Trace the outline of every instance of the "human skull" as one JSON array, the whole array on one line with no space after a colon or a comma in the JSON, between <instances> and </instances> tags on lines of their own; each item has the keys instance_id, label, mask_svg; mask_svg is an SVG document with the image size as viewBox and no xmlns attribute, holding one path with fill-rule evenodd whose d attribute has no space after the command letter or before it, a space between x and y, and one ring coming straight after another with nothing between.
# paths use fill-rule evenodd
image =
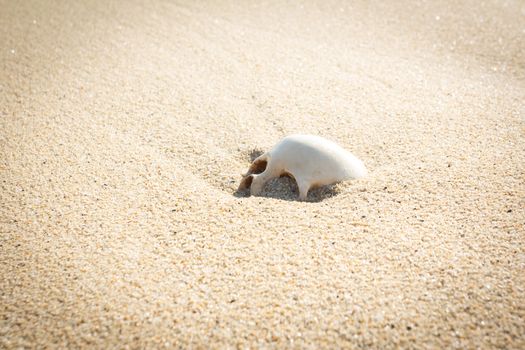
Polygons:
<instances>
[{"instance_id":1,"label":"human skull","mask_svg":"<svg viewBox=\"0 0 525 350\"><path fill-rule=\"evenodd\" d=\"M310 135L291 135L284 138L269 151L256 158L251 165L247 173L243 176L238 190L242 191L249 188L252 195L259 195L267 182L272 179L284 175L290 175L296 180L299 190L299 200L306 200L310 188L336 183L344 180L361 178L367 175L367 171L362 161L335 143L322 137Z\"/></svg>"}]
</instances>

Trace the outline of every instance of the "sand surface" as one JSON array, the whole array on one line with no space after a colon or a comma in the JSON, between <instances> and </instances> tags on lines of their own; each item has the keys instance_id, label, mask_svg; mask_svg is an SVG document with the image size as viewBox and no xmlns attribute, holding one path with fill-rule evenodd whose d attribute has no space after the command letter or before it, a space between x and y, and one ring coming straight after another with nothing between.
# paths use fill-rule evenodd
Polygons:
<instances>
[{"instance_id":1,"label":"sand surface","mask_svg":"<svg viewBox=\"0 0 525 350\"><path fill-rule=\"evenodd\" d=\"M308 1L303 3L278 1L0 1L0 348L309 348L525 348L525 3L521 1ZM287 177L269 183L263 197L241 197L234 192L252 157L291 133L317 134L334 140L366 162L370 174L367 178L313 191L308 202L296 202L297 188Z\"/></svg>"}]
</instances>

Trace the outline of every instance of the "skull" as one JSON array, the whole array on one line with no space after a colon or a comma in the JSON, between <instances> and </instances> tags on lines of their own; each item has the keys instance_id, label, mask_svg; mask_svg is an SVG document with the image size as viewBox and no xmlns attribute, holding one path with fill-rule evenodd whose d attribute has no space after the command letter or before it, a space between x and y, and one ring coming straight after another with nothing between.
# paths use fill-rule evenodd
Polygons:
<instances>
[{"instance_id":1,"label":"skull","mask_svg":"<svg viewBox=\"0 0 525 350\"><path fill-rule=\"evenodd\" d=\"M238 191L249 189L251 194L256 196L260 194L265 184L271 179L285 175L291 175L295 180L299 189L299 200L306 200L309 190L314 187L327 185L350 179L357 179L367 175L367 171L362 161L335 143L322 137L310 135L291 135L286 137L274 146L272 150L263 154L255 159L242 179Z\"/></svg>"}]
</instances>

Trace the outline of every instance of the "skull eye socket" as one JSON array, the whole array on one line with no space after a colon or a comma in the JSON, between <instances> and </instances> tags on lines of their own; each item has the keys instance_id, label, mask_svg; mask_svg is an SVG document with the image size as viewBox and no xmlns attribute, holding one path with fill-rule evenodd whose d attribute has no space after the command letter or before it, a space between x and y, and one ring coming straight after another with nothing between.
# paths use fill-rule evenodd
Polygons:
<instances>
[{"instance_id":1,"label":"skull eye socket","mask_svg":"<svg viewBox=\"0 0 525 350\"><path fill-rule=\"evenodd\" d=\"M250 167L248 171L248 174L259 174L265 171L265 170L267 166L267 160L255 160Z\"/></svg>"},{"instance_id":2,"label":"skull eye socket","mask_svg":"<svg viewBox=\"0 0 525 350\"><path fill-rule=\"evenodd\" d=\"M238 190L241 191L245 190L251 187L252 182L253 180L253 176L251 175L244 177L241 182Z\"/></svg>"}]
</instances>

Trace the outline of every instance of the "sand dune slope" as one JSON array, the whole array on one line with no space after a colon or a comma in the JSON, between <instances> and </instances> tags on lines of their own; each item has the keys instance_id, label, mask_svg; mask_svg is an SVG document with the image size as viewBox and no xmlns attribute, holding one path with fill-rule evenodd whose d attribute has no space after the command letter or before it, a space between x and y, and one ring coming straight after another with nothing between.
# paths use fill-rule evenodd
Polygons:
<instances>
[{"instance_id":1,"label":"sand dune slope","mask_svg":"<svg viewBox=\"0 0 525 350\"><path fill-rule=\"evenodd\" d=\"M292 2L184 1L0 1L0 348L173 348L395 348L525 348L525 29L523 1L405 1L385 2L309 1L301 5ZM310 133L333 139L363 160L370 172L367 178L313 191L308 202L298 202L295 184L285 177L267 184L264 197L242 197L234 192L252 157L290 133Z\"/></svg>"}]
</instances>

